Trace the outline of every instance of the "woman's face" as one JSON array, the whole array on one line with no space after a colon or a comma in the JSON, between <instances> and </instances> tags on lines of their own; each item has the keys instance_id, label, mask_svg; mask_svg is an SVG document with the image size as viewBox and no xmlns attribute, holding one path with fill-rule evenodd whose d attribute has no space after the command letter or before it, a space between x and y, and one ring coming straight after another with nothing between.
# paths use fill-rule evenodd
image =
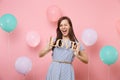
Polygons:
<instances>
[{"instance_id":1,"label":"woman's face","mask_svg":"<svg viewBox=\"0 0 120 80\"><path fill-rule=\"evenodd\" d=\"M62 20L59 27L61 32L64 37L68 37L70 26L67 20L65 19L63 20Z\"/></svg>"}]
</instances>

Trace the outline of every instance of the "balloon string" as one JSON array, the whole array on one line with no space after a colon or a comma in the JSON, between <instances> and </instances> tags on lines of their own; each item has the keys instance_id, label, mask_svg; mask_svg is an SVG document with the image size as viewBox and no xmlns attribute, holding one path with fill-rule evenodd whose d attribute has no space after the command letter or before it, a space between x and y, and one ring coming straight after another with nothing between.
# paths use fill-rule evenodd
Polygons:
<instances>
[{"instance_id":1,"label":"balloon string","mask_svg":"<svg viewBox=\"0 0 120 80\"><path fill-rule=\"evenodd\" d=\"M110 80L110 65L108 65L108 80Z\"/></svg>"},{"instance_id":2,"label":"balloon string","mask_svg":"<svg viewBox=\"0 0 120 80\"><path fill-rule=\"evenodd\" d=\"M8 54L9 56L10 46L10 33L8 33L8 42L7 46Z\"/></svg>"},{"instance_id":3,"label":"balloon string","mask_svg":"<svg viewBox=\"0 0 120 80\"><path fill-rule=\"evenodd\" d=\"M26 75L24 73L24 79L22 80L26 80Z\"/></svg>"},{"instance_id":4,"label":"balloon string","mask_svg":"<svg viewBox=\"0 0 120 80\"><path fill-rule=\"evenodd\" d=\"M88 58L89 62L88 63L88 80L90 80L90 70L89 72L90 68L90 55Z\"/></svg>"}]
</instances>

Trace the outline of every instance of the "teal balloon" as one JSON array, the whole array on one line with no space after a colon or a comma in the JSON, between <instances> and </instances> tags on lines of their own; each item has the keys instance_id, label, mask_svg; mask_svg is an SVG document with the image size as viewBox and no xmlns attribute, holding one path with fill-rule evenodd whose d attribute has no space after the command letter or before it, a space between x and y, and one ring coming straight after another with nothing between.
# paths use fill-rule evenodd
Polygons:
<instances>
[{"instance_id":1,"label":"teal balloon","mask_svg":"<svg viewBox=\"0 0 120 80\"><path fill-rule=\"evenodd\" d=\"M3 14L5 15L1 16L0 21L0 25L2 29L3 30L7 32L11 32L12 31L16 28L17 24L17 21L14 15L10 14Z\"/></svg>"},{"instance_id":2,"label":"teal balloon","mask_svg":"<svg viewBox=\"0 0 120 80\"><path fill-rule=\"evenodd\" d=\"M1 28L1 24L0 22L0 26ZM1 19L1 18L0 17L0 19Z\"/></svg>"},{"instance_id":3,"label":"teal balloon","mask_svg":"<svg viewBox=\"0 0 120 80\"><path fill-rule=\"evenodd\" d=\"M114 64L117 60L118 58L118 51L116 50L117 49L112 46L104 46L100 51L100 57L103 62L108 65Z\"/></svg>"}]
</instances>

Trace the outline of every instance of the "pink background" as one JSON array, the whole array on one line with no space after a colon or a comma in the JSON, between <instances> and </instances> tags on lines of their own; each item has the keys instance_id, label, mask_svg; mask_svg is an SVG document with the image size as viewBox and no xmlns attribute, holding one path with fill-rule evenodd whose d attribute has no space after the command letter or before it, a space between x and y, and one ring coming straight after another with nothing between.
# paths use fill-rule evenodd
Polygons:
<instances>
[{"instance_id":1,"label":"pink background","mask_svg":"<svg viewBox=\"0 0 120 80\"><path fill-rule=\"evenodd\" d=\"M120 43L120 33L118 33L116 29L117 21L120 20L120 0L0 0L0 17L4 14L9 13L13 14L17 19L18 23L17 27L9 36L7 32L6 32L1 29L0 30L0 80L45 80L45 77L49 66L51 61L51 53L42 58L39 58L38 55L39 51L45 46L47 41L48 41L50 36L55 36L56 32L56 25L52 23L51 24L47 18L46 12L48 7L52 5L58 5L61 10L63 14L69 16L72 20L74 28L75 33L80 42L81 40L81 35L82 31L88 28L91 28L96 30L98 34L98 39L95 45L94 45L90 47L85 46L87 55L89 56L89 63L88 65L84 64L77 59L74 60L73 65L75 70L75 74L76 80L120 80L120 59L118 58L117 62L109 67L101 61L99 55L100 48L106 45L111 45L115 47L118 51L119 53ZM26 76L22 76L24 75L18 73L15 69L15 62L17 58L22 56L25 56L30 58L32 61L32 69ZM41 38L41 40L40 45L36 48L31 48L27 45L25 40L26 36L26 33L30 31L35 31L39 33ZM109 72L110 70L110 74L109 76Z\"/></svg>"}]
</instances>

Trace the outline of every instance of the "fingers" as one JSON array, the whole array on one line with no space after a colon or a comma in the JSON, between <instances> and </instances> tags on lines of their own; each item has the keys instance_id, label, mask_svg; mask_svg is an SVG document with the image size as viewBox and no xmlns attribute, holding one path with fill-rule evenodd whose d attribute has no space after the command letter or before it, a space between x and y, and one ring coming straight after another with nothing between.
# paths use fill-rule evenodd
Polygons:
<instances>
[{"instance_id":1,"label":"fingers","mask_svg":"<svg viewBox=\"0 0 120 80\"><path fill-rule=\"evenodd\" d=\"M79 56L77 49L76 51L75 49L74 54L75 56Z\"/></svg>"},{"instance_id":2,"label":"fingers","mask_svg":"<svg viewBox=\"0 0 120 80\"><path fill-rule=\"evenodd\" d=\"M78 53L74 52L74 55L77 56L77 54Z\"/></svg>"},{"instance_id":3,"label":"fingers","mask_svg":"<svg viewBox=\"0 0 120 80\"><path fill-rule=\"evenodd\" d=\"M77 49L78 51L80 47L80 43L77 43Z\"/></svg>"},{"instance_id":4,"label":"fingers","mask_svg":"<svg viewBox=\"0 0 120 80\"><path fill-rule=\"evenodd\" d=\"M52 35L50 38L50 43L52 40Z\"/></svg>"},{"instance_id":5,"label":"fingers","mask_svg":"<svg viewBox=\"0 0 120 80\"><path fill-rule=\"evenodd\" d=\"M80 47L80 43L76 43L75 48L72 49L76 52L79 52Z\"/></svg>"},{"instance_id":6,"label":"fingers","mask_svg":"<svg viewBox=\"0 0 120 80\"><path fill-rule=\"evenodd\" d=\"M51 46L55 45L54 44L52 36L50 38L49 45Z\"/></svg>"}]
</instances>

